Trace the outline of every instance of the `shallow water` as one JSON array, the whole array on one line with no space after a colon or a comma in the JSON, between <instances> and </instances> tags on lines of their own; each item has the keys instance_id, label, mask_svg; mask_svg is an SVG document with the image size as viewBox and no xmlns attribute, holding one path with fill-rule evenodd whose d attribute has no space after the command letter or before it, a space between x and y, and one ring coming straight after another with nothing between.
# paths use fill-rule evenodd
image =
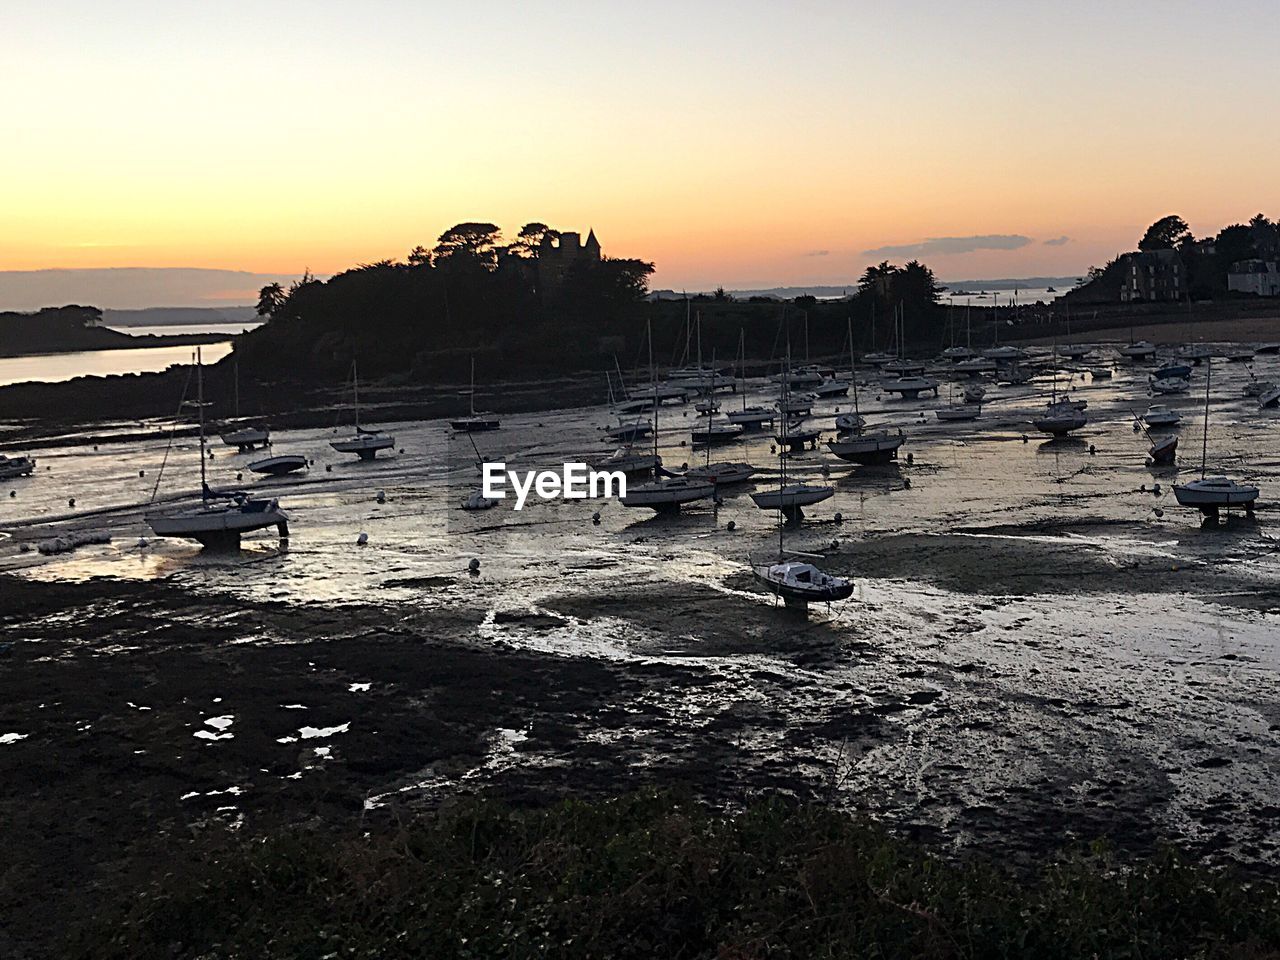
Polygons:
<instances>
[{"instance_id":1,"label":"shallow water","mask_svg":"<svg viewBox=\"0 0 1280 960\"><path fill-rule=\"evenodd\" d=\"M454 637L493 650L660 669L697 683L653 681L610 702L627 720L604 725L582 715L580 741L624 752L633 768L656 772L694 744L781 766L812 789L952 839L1043 832L1046 807L1072 813L1061 838L1127 830L1205 841L1223 830L1234 855L1268 861L1277 856L1269 822L1253 817L1279 790L1280 563L1268 528L1278 484L1277 415L1243 396L1244 365L1214 364L1210 469L1262 486L1258 519L1207 527L1173 501L1172 482L1198 474L1204 370L1198 369L1189 395L1154 398L1184 413L1180 467L1149 469L1130 413L1147 409L1146 368L1120 365L1112 380L1075 379L1072 396L1089 400L1090 425L1067 441L1042 440L1028 424L1051 390L1048 376L1022 387L991 386L981 421L940 425L928 413L940 400L899 401L865 390L860 407L873 423L901 426L910 438L895 466L855 467L813 450L789 459L788 477L830 481L838 491L786 537L787 548L828 553L826 566L859 581L852 600L799 621L754 588L747 562L777 549L778 527L746 495L777 476L768 435L714 450L711 456L760 466L762 479L668 519L603 501L552 501L469 514L457 506L478 482L475 448L437 421L388 425L403 451L366 465L330 451L331 429L277 435L273 453L301 452L317 461L304 478L236 481L249 457L214 445L210 483L274 493L290 513L291 538L258 535L234 558L200 554L193 545L152 539L141 518L168 442L52 447L41 452L37 477L0 485L0 568L39 579L168 578L192 590L290 604L372 604L427 611L469 611L479 623ZM592 408L503 417L503 430L475 437L481 456L525 469L604 455L606 411ZM483 759L381 784L371 798L435 795L463 784L532 779L570 760L523 727L497 718ZM52 559L19 552L19 544L48 535L49 525L112 529L115 542ZM303 738L324 738L322 760L337 763L362 722L355 711L280 738L281 751ZM692 406L662 408L662 455L669 468L700 458L687 445L696 418ZM180 440L171 449L161 494L193 490L199 473L194 440ZM369 697L380 685L361 674L342 682L351 695ZM1280 378L1280 360L1268 356L1252 366L1260 378ZM816 408L825 427L851 399ZM203 739L231 737L238 720L220 731L204 723ZM244 643L272 643L270 629L245 633ZM772 395L757 383L746 402L769 402Z\"/></svg>"}]
</instances>

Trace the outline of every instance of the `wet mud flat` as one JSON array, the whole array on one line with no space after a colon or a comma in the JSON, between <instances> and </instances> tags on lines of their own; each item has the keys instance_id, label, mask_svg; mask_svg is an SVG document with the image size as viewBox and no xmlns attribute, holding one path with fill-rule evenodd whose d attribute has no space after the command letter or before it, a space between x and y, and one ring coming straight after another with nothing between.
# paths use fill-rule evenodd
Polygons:
<instances>
[{"instance_id":1,"label":"wet mud flat","mask_svg":"<svg viewBox=\"0 0 1280 960\"><path fill-rule=\"evenodd\" d=\"M285 825L348 829L476 793L532 805L567 795L603 797L648 785L679 787L725 807L771 792L859 811L939 848L1028 863L1074 842L1105 837L1122 850L1140 854L1167 839L1198 856L1272 874L1280 861L1280 708L1268 541L1250 529L1225 531L1198 562L1171 571L1164 545L1138 529L1082 522L946 535L898 533L840 544L829 565L865 577L852 604L803 619L769 603L739 566L676 583L652 569L590 569L552 579L531 594L463 574L385 579L386 602L275 602L164 581L49 582L0 577L0 757L5 773L0 799L8 839L0 888L6 899L0 953L36 956L52 930L75 922L131 884L181 863L209 835L261 836Z\"/></svg>"}]
</instances>

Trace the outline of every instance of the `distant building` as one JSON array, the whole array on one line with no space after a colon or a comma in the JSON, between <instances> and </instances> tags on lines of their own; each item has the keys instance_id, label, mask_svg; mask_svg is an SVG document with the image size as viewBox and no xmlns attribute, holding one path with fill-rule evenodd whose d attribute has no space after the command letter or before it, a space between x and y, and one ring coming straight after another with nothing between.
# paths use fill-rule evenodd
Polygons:
<instances>
[{"instance_id":1,"label":"distant building","mask_svg":"<svg viewBox=\"0 0 1280 960\"><path fill-rule=\"evenodd\" d=\"M1121 302L1146 301L1177 301L1182 299L1186 291L1185 269L1177 250L1163 249L1126 254L1122 261L1122 283L1120 295Z\"/></svg>"},{"instance_id":2,"label":"distant building","mask_svg":"<svg viewBox=\"0 0 1280 960\"><path fill-rule=\"evenodd\" d=\"M539 246L537 265L537 282L540 293L544 296L554 296L570 269L581 262L598 263L601 259L601 248L593 230L589 230L586 241L582 242L578 232L564 232L556 238L545 234Z\"/></svg>"},{"instance_id":3,"label":"distant building","mask_svg":"<svg viewBox=\"0 0 1280 960\"><path fill-rule=\"evenodd\" d=\"M1280 266L1277 262L1258 259L1252 259L1232 263L1228 273L1228 291L1257 295L1265 297L1280 296Z\"/></svg>"}]
</instances>

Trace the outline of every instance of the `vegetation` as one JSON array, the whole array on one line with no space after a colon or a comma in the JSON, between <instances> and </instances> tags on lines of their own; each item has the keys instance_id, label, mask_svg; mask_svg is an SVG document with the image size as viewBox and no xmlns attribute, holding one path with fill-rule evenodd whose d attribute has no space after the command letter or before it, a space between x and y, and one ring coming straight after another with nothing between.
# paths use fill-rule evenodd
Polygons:
<instances>
[{"instance_id":1,"label":"vegetation","mask_svg":"<svg viewBox=\"0 0 1280 960\"><path fill-rule=\"evenodd\" d=\"M731 816L668 794L644 793L602 802L566 801L545 810L513 810L492 802L468 802L393 828L343 837L301 831L209 851L199 862L179 864L141 890L121 891L118 908L88 920L73 936L66 955L90 958L218 957L223 958L648 958L865 957L885 958L1280 957L1280 889L1188 863L1169 850L1127 866L1097 845L1020 873L1003 864L945 861L864 821L830 810L769 799Z\"/></svg>"},{"instance_id":2,"label":"vegetation","mask_svg":"<svg viewBox=\"0 0 1280 960\"><path fill-rule=\"evenodd\" d=\"M1173 215L1161 218L1150 226L1138 243L1139 251L1176 250L1186 269L1189 294L1194 299L1211 299L1228 295L1228 276L1231 264L1250 259L1280 259L1280 221L1273 221L1259 212L1246 224L1230 224L1211 237L1196 238L1183 218ZM1072 299L1090 302L1114 302L1118 299L1123 276L1123 255L1119 255L1102 267L1091 267L1085 283L1073 292Z\"/></svg>"},{"instance_id":3,"label":"vegetation","mask_svg":"<svg viewBox=\"0 0 1280 960\"><path fill-rule=\"evenodd\" d=\"M677 360L685 338L687 312L705 313L704 350L726 361L737 353L739 330L744 331L753 357L781 356L780 321L794 320L798 351L802 316L812 314L811 342L814 352L837 353L844 347L847 318L858 324L860 345L870 349L872 318L878 322L876 341L882 347L890 344L894 309L901 305L908 341L920 339L935 349L941 338L940 289L931 270L916 260L899 267L887 262L868 268L854 297L837 303L801 297L789 305L763 297L740 304L722 289L684 301L652 301L647 294L653 263L632 259L579 259L561 273L540 269L544 238L559 239L560 232L542 223L527 223L508 244L495 224L468 221L445 230L432 248L415 247L402 262L389 261L355 267L324 282L306 276L285 291L275 284L262 288L257 310L268 322L236 343L241 368L265 380L280 376L284 356L290 373L315 379L339 379L354 357L369 374L404 374L424 380L457 373L475 352L481 377L507 364L530 374L610 367L615 354L627 365L641 357L647 320L653 323L658 361Z\"/></svg>"}]
</instances>

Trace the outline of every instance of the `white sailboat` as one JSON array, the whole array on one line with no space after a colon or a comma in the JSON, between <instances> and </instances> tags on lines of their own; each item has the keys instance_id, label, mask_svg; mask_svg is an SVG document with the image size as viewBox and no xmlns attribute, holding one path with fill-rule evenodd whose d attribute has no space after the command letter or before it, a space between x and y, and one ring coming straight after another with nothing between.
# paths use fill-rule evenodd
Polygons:
<instances>
[{"instance_id":1,"label":"white sailboat","mask_svg":"<svg viewBox=\"0 0 1280 960\"><path fill-rule=\"evenodd\" d=\"M1257 486L1240 483L1223 476L1207 477L1207 441L1209 420L1211 360L1206 358L1206 382L1202 458L1200 478L1184 484L1175 484L1173 489L1177 502L1182 506L1200 510L1206 517L1217 519L1221 510L1228 510L1232 507L1241 507L1251 516L1260 491Z\"/></svg>"},{"instance_id":2,"label":"white sailboat","mask_svg":"<svg viewBox=\"0 0 1280 960\"><path fill-rule=\"evenodd\" d=\"M360 410L358 368L356 363L353 359L352 368L353 402L355 434L347 439L331 441L330 447L340 453L354 453L363 461L372 461L379 451L393 448L395 444L395 437L379 431L363 429L360 424Z\"/></svg>"},{"instance_id":3,"label":"white sailboat","mask_svg":"<svg viewBox=\"0 0 1280 960\"><path fill-rule=\"evenodd\" d=\"M204 418L202 356L197 347L197 404L199 411L199 434L198 455L200 460L201 500L197 506L184 506L147 513L145 520L156 536L193 539L206 548L225 549L239 549L242 534L274 526L282 537L288 537L288 517L275 498L255 498L241 492L215 496L207 482ZM161 481L157 477L156 490Z\"/></svg>"}]
</instances>

